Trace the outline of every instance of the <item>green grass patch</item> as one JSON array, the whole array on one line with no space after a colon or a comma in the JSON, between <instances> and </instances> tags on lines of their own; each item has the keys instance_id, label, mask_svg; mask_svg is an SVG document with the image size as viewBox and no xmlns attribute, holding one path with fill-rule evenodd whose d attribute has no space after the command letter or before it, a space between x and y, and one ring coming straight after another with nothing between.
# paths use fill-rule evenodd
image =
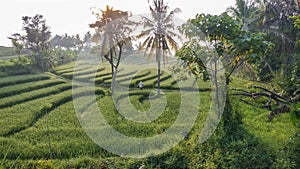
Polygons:
<instances>
[{"instance_id":1,"label":"green grass patch","mask_svg":"<svg viewBox=\"0 0 300 169\"><path fill-rule=\"evenodd\" d=\"M170 92L166 94L168 102L167 106L164 112L160 115L158 119L150 123L136 123L125 118L117 112L114 106L112 99L108 96L103 98L98 101L99 106L101 111L105 117L107 122L112 126L118 131L124 134L129 136L140 137L146 137L161 133L172 125L176 118L178 113L179 113L180 105L177 103L180 102L180 94L177 92ZM149 91L144 90L138 94L130 96L131 102L134 106L141 110L147 110L149 107L149 101L145 100L142 102L140 98L149 95ZM127 107L122 107L125 109ZM122 97L121 99L120 101L122 101ZM132 105L127 105L130 106Z\"/></svg>"},{"instance_id":2,"label":"green grass patch","mask_svg":"<svg viewBox=\"0 0 300 169\"><path fill-rule=\"evenodd\" d=\"M76 62L69 62L69 63L61 65L55 68L54 69L54 70L59 72L60 71L69 70L73 70Z\"/></svg>"},{"instance_id":3,"label":"green grass patch","mask_svg":"<svg viewBox=\"0 0 300 169\"><path fill-rule=\"evenodd\" d=\"M72 93L71 89L65 91L61 91L56 94L49 95L49 96L36 99L21 104L13 105L15 106L0 109L0 120L1 124L6 127L0 128L0 135L10 135L25 129L31 126L38 120L48 112L65 103L68 101L72 100L73 97L85 96L85 93L90 94L86 92L89 90L83 90L78 93ZM103 96L104 92L101 88L97 88L95 93Z\"/></svg>"},{"instance_id":4,"label":"green grass patch","mask_svg":"<svg viewBox=\"0 0 300 169\"><path fill-rule=\"evenodd\" d=\"M33 100L43 97L47 97L47 96L56 94L72 88L72 85L70 84L58 84L58 85L47 87L28 92L25 92L21 94L13 96L0 99L0 108L3 108L11 106L22 103Z\"/></svg>"},{"instance_id":5,"label":"green grass patch","mask_svg":"<svg viewBox=\"0 0 300 169\"><path fill-rule=\"evenodd\" d=\"M268 120L268 114L271 112L266 110L258 108L255 108L249 105L243 104L245 103L239 103L241 104L240 108L243 116L243 125L249 132L257 137L266 144L272 149L278 151L283 148L285 144L292 136L296 131L297 129L292 123L290 117L288 113L279 115L270 122Z\"/></svg>"},{"instance_id":6,"label":"green grass patch","mask_svg":"<svg viewBox=\"0 0 300 169\"><path fill-rule=\"evenodd\" d=\"M0 75L1 79L0 84L0 125L0 168L110 168L173 168L286 168L297 165L299 154L299 128L291 120L289 113L277 115L270 123L267 118L269 111L247 105L241 102L238 97L230 99L233 107L233 115L230 121L221 121L216 132L203 144L199 144L199 136L207 117L211 104L210 82L197 81L200 93L199 113L193 128L186 138L172 149L165 153L157 156L140 159L129 159L116 156L104 150L93 142L86 134L81 126L74 109L73 96L83 98L95 93L99 107L107 122L116 130L128 136L143 138L163 133L170 128L178 116L182 100L177 83L170 73L162 72L161 77L161 86L163 95L167 98L167 104L160 115L151 122L139 123L132 121L118 112L109 93L109 84L111 80L110 68L108 64L101 64L98 70L90 69L88 63L81 61L82 67L75 74L79 81L84 80L95 81L106 88L97 87L94 93L84 88L76 93L71 92L71 82L44 74L9 76L4 72ZM127 112L137 110L136 117L144 117L146 112L153 106L150 102L153 98L149 97L157 85L157 69L146 69L140 72L120 70L117 79L117 84L130 86L129 95L130 104L124 101L126 93L122 93L117 100L117 105L122 107L122 111ZM73 78L75 61L54 69L55 74L69 79ZM266 85L237 78L234 78L229 88L245 88L253 84ZM140 91L137 86L138 82L143 80L145 88ZM242 118L242 124L236 123L238 113ZM84 102L84 109L88 109L92 103ZM227 128L226 124L237 124L236 127ZM116 140L112 140L109 144L114 145ZM122 143L125 150L127 148L126 143ZM297 105L294 109L298 109Z\"/></svg>"},{"instance_id":7,"label":"green grass patch","mask_svg":"<svg viewBox=\"0 0 300 169\"><path fill-rule=\"evenodd\" d=\"M29 92L35 90L41 89L43 88L52 86L64 83L66 83L66 82L62 80L53 79L49 79L47 80L33 81L31 82L23 83L9 86L5 87L2 88L0 92L0 98L8 97L11 96L19 94L26 92Z\"/></svg>"},{"instance_id":8,"label":"green grass patch","mask_svg":"<svg viewBox=\"0 0 300 169\"><path fill-rule=\"evenodd\" d=\"M32 82L42 80L50 79L50 76L43 74L32 74L28 75L23 75L13 76L9 76L1 78L0 84L0 88L3 87L11 85L14 85L28 82Z\"/></svg>"}]
</instances>

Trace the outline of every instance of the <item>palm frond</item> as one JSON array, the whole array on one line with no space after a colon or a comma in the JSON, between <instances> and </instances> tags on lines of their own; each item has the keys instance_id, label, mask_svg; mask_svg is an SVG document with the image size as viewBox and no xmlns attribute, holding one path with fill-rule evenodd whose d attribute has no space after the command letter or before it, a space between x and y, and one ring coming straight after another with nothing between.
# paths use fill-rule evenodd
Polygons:
<instances>
[{"instance_id":1,"label":"palm frond","mask_svg":"<svg viewBox=\"0 0 300 169\"><path fill-rule=\"evenodd\" d=\"M148 36L146 40L144 41L140 47L140 50L146 49L146 46L151 38L152 38L152 36Z\"/></svg>"},{"instance_id":2,"label":"palm frond","mask_svg":"<svg viewBox=\"0 0 300 169\"><path fill-rule=\"evenodd\" d=\"M154 42L152 44L148 57L148 61L152 60L154 56L154 53L156 53L157 45L157 43L155 39L154 38ZM156 60L157 62L157 57ZM156 56L158 56L157 54Z\"/></svg>"},{"instance_id":3,"label":"palm frond","mask_svg":"<svg viewBox=\"0 0 300 169\"><path fill-rule=\"evenodd\" d=\"M146 36L150 36L148 35L155 31L155 29L154 28L150 28L150 29L142 31L141 33L135 36L136 38L141 39L139 38L144 38Z\"/></svg>"},{"instance_id":4,"label":"palm frond","mask_svg":"<svg viewBox=\"0 0 300 169\"><path fill-rule=\"evenodd\" d=\"M149 40L146 48L150 48L153 43L154 37L152 35L151 38Z\"/></svg>"},{"instance_id":5,"label":"palm frond","mask_svg":"<svg viewBox=\"0 0 300 169\"><path fill-rule=\"evenodd\" d=\"M171 49L176 50L174 51L178 50L179 45L178 44L171 36L167 36L166 42L167 41L170 45ZM170 49L169 47L168 49Z\"/></svg>"},{"instance_id":6,"label":"palm frond","mask_svg":"<svg viewBox=\"0 0 300 169\"><path fill-rule=\"evenodd\" d=\"M277 30L278 29L268 28L261 28L260 30L268 34L274 34L276 36L281 38L283 43L287 42L292 43L294 43L294 41L292 40L287 36L283 33Z\"/></svg>"},{"instance_id":7,"label":"palm frond","mask_svg":"<svg viewBox=\"0 0 300 169\"><path fill-rule=\"evenodd\" d=\"M143 38L148 35L146 32L143 32L135 36L137 39Z\"/></svg>"},{"instance_id":8,"label":"palm frond","mask_svg":"<svg viewBox=\"0 0 300 169\"><path fill-rule=\"evenodd\" d=\"M146 17L142 16L143 21L144 19L143 25L144 23L144 29L146 27L153 26L155 25L154 21ZM146 25L147 26L145 26L145 25Z\"/></svg>"}]
</instances>

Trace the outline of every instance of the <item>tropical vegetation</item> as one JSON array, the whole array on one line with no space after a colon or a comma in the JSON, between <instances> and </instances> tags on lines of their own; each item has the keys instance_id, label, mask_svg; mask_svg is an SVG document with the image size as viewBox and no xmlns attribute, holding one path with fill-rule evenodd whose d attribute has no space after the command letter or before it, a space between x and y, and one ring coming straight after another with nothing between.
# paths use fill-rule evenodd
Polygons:
<instances>
[{"instance_id":1,"label":"tropical vegetation","mask_svg":"<svg viewBox=\"0 0 300 169\"><path fill-rule=\"evenodd\" d=\"M141 21L131 20L133 15L130 11L117 10L108 6L103 10L93 12L97 20L89 26L96 32L87 32L82 39L79 35L52 35L43 15L27 16L22 17L24 31L9 36L14 47L0 47L0 168L296 168L300 168L300 58L299 47L300 23L299 0L236 0L236 5L217 15L199 13L178 28L174 26L174 15L180 12L179 8L168 11L169 5L163 0L148 0L150 16L141 16ZM140 158L124 157L113 153L97 145L87 134L78 116L86 116L77 112L74 106L74 98L86 99L82 106L88 109L93 103L88 98L91 90L83 84L95 84L95 102L107 122L112 128L129 137L146 138L164 133L176 122L183 99L188 99L181 96L180 84L190 76L196 76L194 83L200 95L198 115L190 132L182 132L182 140L171 149L161 154ZM133 107L143 113L152 107L156 99L165 98L167 102L159 117L151 122L139 123L132 121L119 112L116 104L120 105L122 111L127 112L132 110L123 93L114 101L113 97L115 85L128 87L128 97ZM223 114L219 114L220 123L213 126L214 131L207 140L198 140L214 101L221 102L217 96L221 94L226 97ZM154 56L157 68L148 68L140 61L145 59L149 62ZM144 66L143 70L135 70L129 62L137 62ZM183 43L177 40L179 33L189 39ZM140 24L144 28L139 34L131 35ZM218 87L218 82L225 82L224 92ZM143 90L138 89L137 85L141 80L144 85ZM176 65L169 64L168 59L177 60ZM161 62L169 69L161 70ZM151 97L157 89L159 97ZM91 60L95 62L96 68L91 65ZM189 97L188 102L193 103L193 99ZM128 148L124 141L123 148ZM191 92L190 87L184 91ZM180 30L175 33L174 29ZM139 51L144 50L144 54Z\"/></svg>"}]
</instances>

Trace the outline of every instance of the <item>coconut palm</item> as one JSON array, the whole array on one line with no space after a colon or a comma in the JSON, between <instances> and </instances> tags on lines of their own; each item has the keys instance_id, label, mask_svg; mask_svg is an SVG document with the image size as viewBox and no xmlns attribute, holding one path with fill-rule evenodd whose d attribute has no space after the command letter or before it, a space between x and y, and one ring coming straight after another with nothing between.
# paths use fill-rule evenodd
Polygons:
<instances>
[{"instance_id":1,"label":"coconut palm","mask_svg":"<svg viewBox=\"0 0 300 169\"><path fill-rule=\"evenodd\" d=\"M176 8L169 13L168 12L168 5L164 3L164 0L153 0L151 5L149 0L148 0L149 6L151 13L151 19L143 16L143 20L144 30L136 38L145 38L144 42L141 44L140 49L145 51L145 55L148 51L148 60L151 60L154 56L154 52L158 68L158 79L157 83L158 87L158 95L160 95L160 77L161 71L160 73L161 60L162 58L164 65L167 61L167 56L166 54L171 52L171 50L178 50L178 43L173 39L179 35L173 32L174 28L174 24L173 19L174 14L182 11L178 8Z\"/></svg>"},{"instance_id":2,"label":"coconut palm","mask_svg":"<svg viewBox=\"0 0 300 169\"><path fill-rule=\"evenodd\" d=\"M236 0L236 4L235 7L230 7L226 10L231 13L236 17L240 19L242 25L242 29L247 31L258 32L264 32L268 34L272 34L278 37L282 38L283 41L291 41L291 38L287 37L286 32L281 31L285 27L289 27L294 24L291 19L289 19L290 16L296 13L299 6L299 0L284 0L286 1L278 0Z\"/></svg>"},{"instance_id":3,"label":"coconut palm","mask_svg":"<svg viewBox=\"0 0 300 169\"><path fill-rule=\"evenodd\" d=\"M265 4L259 0L236 0L236 2L235 7L229 7L227 10L240 20L242 25L242 29L248 31L252 30L256 30L258 26L260 26L264 23L266 15L265 6Z\"/></svg>"}]
</instances>

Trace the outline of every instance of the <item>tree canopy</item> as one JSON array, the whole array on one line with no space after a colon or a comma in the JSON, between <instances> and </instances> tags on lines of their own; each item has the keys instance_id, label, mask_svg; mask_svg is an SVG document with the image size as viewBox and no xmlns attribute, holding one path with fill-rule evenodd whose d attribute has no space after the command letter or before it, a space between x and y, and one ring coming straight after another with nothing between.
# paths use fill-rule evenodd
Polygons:
<instances>
[{"instance_id":1,"label":"tree canopy","mask_svg":"<svg viewBox=\"0 0 300 169\"><path fill-rule=\"evenodd\" d=\"M207 39L215 49L219 56L223 58L227 71L227 82L229 82L229 78L232 74L234 70L238 68L242 63L247 62L254 62L271 49L272 44L264 39L264 34L260 33L252 33L248 31L242 29L242 25L238 20L231 17L226 13L219 15L212 15L198 14L195 19L190 19L188 22L192 24L192 28L189 24L182 25L181 31L189 37L196 36L193 34L198 33L192 30L194 26L203 32ZM182 59L189 64L197 63L199 65L203 65L200 60L196 57L192 55L190 57L184 53L186 53L193 49L189 48L189 43L196 43L194 42L187 42L179 51L176 55L180 58L183 56L186 56ZM191 51L190 53L196 54L197 51ZM200 71L196 69L192 70ZM202 72L204 70L199 70Z\"/></svg>"},{"instance_id":2,"label":"tree canopy","mask_svg":"<svg viewBox=\"0 0 300 169\"><path fill-rule=\"evenodd\" d=\"M106 11L100 9L101 13L93 12L97 19L97 21L89 25L90 27L95 29L96 33L99 37L94 40L100 40L100 53L101 57L106 59L110 63L111 67L112 83L111 85L112 89L112 93L114 93L114 84L117 71L118 73L118 69L122 56L123 49L127 45L131 45L131 38L128 34L132 31L131 26L135 23L127 19L131 14L130 12L118 10L114 10L112 7L106 6Z\"/></svg>"},{"instance_id":3,"label":"tree canopy","mask_svg":"<svg viewBox=\"0 0 300 169\"><path fill-rule=\"evenodd\" d=\"M22 17L23 23L23 29L26 33L24 35L18 34L13 34L12 40L16 48L19 50L21 46L19 45L23 44L25 48L30 50L31 52L32 50L31 59L32 63L38 67L43 70L47 70L48 68L52 67L52 61L48 50L50 45L49 41L51 37L50 26L46 25L46 21L42 15L36 14L38 15L36 15L32 17L26 16Z\"/></svg>"}]
</instances>

